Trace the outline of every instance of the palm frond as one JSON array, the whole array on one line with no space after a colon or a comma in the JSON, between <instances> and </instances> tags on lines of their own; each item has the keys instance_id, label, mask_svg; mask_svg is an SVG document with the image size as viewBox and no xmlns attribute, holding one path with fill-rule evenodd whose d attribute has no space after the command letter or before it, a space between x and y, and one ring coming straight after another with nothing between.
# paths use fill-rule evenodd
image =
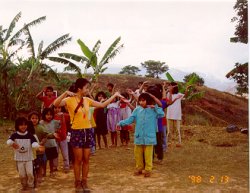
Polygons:
<instances>
[{"instance_id":1,"label":"palm frond","mask_svg":"<svg viewBox=\"0 0 250 193\"><path fill-rule=\"evenodd\" d=\"M79 74L81 74L81 70L77 65L70 61L64 58L54 57L49 57L46 59L49 59L51 61L67 65L64 69L65 70L74 71L78 73Z\"/></svg>"},{"instance_id":2,"label":"palm frond","mask_svg":"<svg viewBox=\"0 0 250 193\"><path fill-rule=\"evenodd\" d=\"M107 67L105 67L100 70L100 74L101 74L109 68Z\"/></svg>"},{"instance_id":3,"label":"palm frond","mask_svg":"<svg viewBox=\"0 0 250 193\"><path fill-rule=\"evenodd\" d=\"M22 45L26 42L24 40L20 39L16 39L14 40L10 42L9 41L8 47L9 47L20 44Z\"/></svg>"},{"instance_id":4,"label":"palm frond","mask_svg":"<svg viewBox=\"0 0 250 193\"><path fill-rule=\"evenodd\" d=\"M101 43L101 42L99 39L94 46L92 50L92 52L96 54L99 50Z\"/></svg>"},{"instance_id":5,"label":"palm frond","mask_svg":"<svg viewBox=\"0 0 250 193\"><path fill-rule=\"evenodd\" d=\"M173 82L175 81L173 77L171 76L169 72L168 72L165 74L168 80L168 81Z\"/></svg>"},{"instance_id":6,"label":"palm frond","mask_svg":"<svg viewBox=\"0 0 250 193\"><path fill-rule=\"evenodd\" d=\"M123 44L121 45L117 48L114 50L113 51L109 56L109 57L106 58L106 60L103 60L101 63L100 61L100 65L101 67L107 63L111 60L119 53L120 53L120 51L123 47L124 45Z\"/></svg>"},{"instance_id":7,"label":"palm frond","mask_svg":"<svg viewBox=\"0 0 250 193\"><path fill-rule=\"evenodd\" d=\"M72 38L68 36L70 35L68 34L66 34L62 36L57 39L53 42L42 52L41 57L43 59L53 52L54 52L61 47L70 41L71 41Z\"/></svg>"},{"instance_id":8,"label":"palm frond","mask_svg":"<svg viewBox=\"0 0 250 193\"><path fill-rule=\"evenodd\" d=\"M80 46L83 53L86 57L87 58L90 60L91 59L93 54L90 50L84 43L85 42L82 42L79 38L77 41Z\"/></svg>"},{"instance_id":9,"label":"palm frond","mask_svg":"<svg viewBox=\"0 0 250 193\"><path fill-rule=\"evenodd\" d=\"M179 92L184 94L184 93L186 89L185 85L182 85L184 84L179 82L177 83L178 87L178 90Z\"/></svg>"},{"instance_id":10,"label":"palm frond","mask_svg":"<svg viewBox=\"0 0 250 193\"><path fill-rule=\"evenodd\" d=\"M43 41L41 41L38 47L38 51L37 56L39 59L41 57L43 45Z\"/></svg>"},{"instance_id":11,"label":"palm frond","mask_svg":"<svg viewBox=\"0 0 250 193\"><path fill-rule=\"evenodd\" d=\"M77 54L65 53L61 53L57 54L61 57L62 57L73 60L77 62L82 62L80 63L87 62L88 62L88 59L82 56L76 55Z\"/></svg>"},{"instance_id":12,"label":"palm frond","mask_svg":"<svg viewBox=\"0 0 250 193\"><path fill-rule=\"evenodd\" d=\"M9 63L12 57L17 54L17 52L21 50L23 48L24 44L22 45L10 54L9 55L7 58L6 63Z\"/></svg>"},{"instance_id":13,"label":"palm frond","mask_svg":"<svg viewBox=\"0 0 250 193\"><path fill-rule=\"evenodd\" d=\"M46 16L44 16L39 18L35 20L34 20L27 24L25 24L23 28L21 28L15 35L11 36L13 37L9 40L12 41L17 38L19 38L22 33L25 33L23 32L27 30L25 29L36 25L41 23L42 21L46 20Z\"/></svg>"},{"instance_id":14,"label":"palm frond","mask_svg":"<svg viewBox=\"0 0 250 193\"><path fill-rule=\"evenodd\" d=\"M98 59L96 55L97 54L93 54L93 55L90 60L86 65L86 68L89 68L91 66L93 69L94 70L98 64L98 62L97 64Z\"/></svg>"},{"instance_id":15,"label":"palm frond","mask_svg":"<svg viewBox=\"0 0 250 193\"><path fill-rule=\"evenodd\" d=\"M68 60L63 58L57 57L49 57L45 58L47 59L54 62L61 63L67 65L69 65L74 64L75 66L75 64Z\"/></svg>"},{"instance_id":16,"label":"palm frond","mask_svg":"<svg viewBox=\"0 0 250 193\"><path fill-rule=\"evenodd\" d=\"M58 76L58 73L54 70L48 65L44 63L41 63L41 64L43 71L44 75L49 76L47 77L51 77L57 81L59 81L60 80Z\"/></svg>"},{"instance_id":17,"label":"palm frond","mask_svg":"<svg viewBox=\"0 0 250 193\"><path fill-rule=\"evenodd\" d=\"M105 64L107 63L109 59L113 58L119 50L120 49L123 47L123 43L120 47L119 45L119 48L116 48L119 43L121 39L121 37L118 37L110 46L104 55L100 62L100 64L104 65ZM111 56L112 55L114 56Z\"/></svg>"},{"instance_id":18,"label":"palm frond","mask_svg":"<svg viewBox=\"0 0 250 193\"><path fill-rule=\"evenodd\" d=\"M10 37L12 32L14 29L16 25L16 24L21 17L21 12L20 12L13 18L12 22L11 22L5 37L4 40L5 41Z\"/></svg>"},{"instance_id":19,"label":"palm frond","mask_svg":"<svg viewBox=\"0 0 250 193\"><path fill-rule=\"evenodd\" d=\"M203 97L205 93L205 91L199 91L201 92L194 93L188 96L187 99L188 100L194 100L199 99Z\"/></svg>"},{"instance_id":20,"label":"palm frond","mask_svg":"<svg viewBox=\"0 0 250 193\"><path fill-rule=\"evenodd\" d=\"M194 84L198 81L198 77L196 76L192 76L188 82L185 84L188 86Z\"/></svg>"},{"instance_id":21,"label":"palm frond","mask_svg":"<svg viewBox=\"0 0 250 193\"><path fill-rule=\"evenodd\" d=\"M67 65L64 69L64 71L73 71L77 73L78 77L82 77L81 69L75 64L70 61L63 58L50 57L48 58L50 59L52 58L52 61L57 62L68 65L68 67Z\"/></svg>"},{"instance_id":22,"label":"palm frond","mask_svg":"<svg viewBox=\"0 0 250 193\"><path fill-rule=\"evenodd\" d=\"M82 76L81 69L77 66L72 63L72 65L69 65L64 68L64 71L73 71L77 73L79 76L80 74L80 78Z\"/></svg>"},{"instance_id":23,"label":"palm frond","mask_svg":"<svg viewBox=\"0 0 250 193\"><path fill-rule=\"evenodd\" d=\"M4 35L7 31L7 29L2 29L2 26L0 26L0 44L3 44L4 40L4 36L3 38Z\"/></svg>"},{"instance_id":24,"label":"palm frond","mask_svg":"<svg viewBox=\"0 0 250 193\"><path fill-rule=\"evenodd\" d=\"M31 53L32 56L35 57L34 43L30 32L28 27L27 29L26 27L25 33L24 31L25 35L27 35L26 41L27 45L27 49L29 53Z\"/></svg>"}]
</instances>

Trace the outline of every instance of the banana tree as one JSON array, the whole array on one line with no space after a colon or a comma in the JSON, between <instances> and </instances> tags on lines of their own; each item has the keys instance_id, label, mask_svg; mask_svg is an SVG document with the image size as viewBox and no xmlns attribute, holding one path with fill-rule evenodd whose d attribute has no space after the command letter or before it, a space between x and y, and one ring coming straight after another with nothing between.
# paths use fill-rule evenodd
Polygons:
<instances>
[{"instance_id":1,"label":"banana tree","mask_svg":"<svg viewBox=\"0 0 250 193\"><path fill-rule=\"evenodd\" d=\"M23 50L26 43L24 39L20 37L25 33L26 28L34 26L40 23L45 20L46 17L41 17L27 24L26 24L13 35L13 31L15 30L16 26L16 25L21 17L21 12L19 12L13 19L7 29L4 29L3 26L0 26L0 92L2 96L3 100L3 102L4 116L9 117L11 110L10 94L11 85L10 87L11 82L11 78L10 78L9 74L12 70L16 68L15 62L17 59L17 53L21 50Z\"/></svg>"},{"instance_id":2,"label":"banana tree","mask_svg":"<svg viewBox=\"0 0 250 193\"><path fill-rule=\"evenodd\" d=\"M204 95L205 91L196 91L194 88L195 83L199 80L198 79L197 76L192 76L186 83L182 83L178 82L177 81L178 87L179 92L184 94L184 92L188 89L186 88L191 88L187 91L186 98L186 99L192 101L190 100L194 100L202 98ZM168 81L172 82L176 82L172 76L168 72L165 74L168 80Z\"/></svg>"},{"instance_id":3,"label":"banana tree","mask_svg":"<svg viewBox=\"0 0 250 193\"><path fill-rule=\"evenodd\" d=\"M27 49L27 50L30 55L30 56L27 60L23 61L20 62L19 67L21 68L28 69L27 75L26 77L20 85L20 88L17 90L22 90L22 92L18 92L14 93L15 95L16 102L15 104L16 110L20 109L22 105L21 104L25 97L27 93L29 85L33 80L34 78L41 77L44 79L52 77L53 78L57 81L59 81L59 79L56 71L53 70L50 66L51 65L46 64L46 60L48 59L49 55L56 51L70 41L71 41L71 36L70 38L68 33L60 37L47 46L44 50L43 47L43 41L41 41L38 47L37 55L35 52L35 49L33 40L30 32L28 27L27 26L25 33L27 37L26 41Z\"/></svg>"},{"instance_id":4,"label":"banana tree","mask_svg":"<svg viewBox=\"0 0 250 193\"><path fill-rule=\"evenodd\" d=\"M98 76L104 72L108 67L104 66L107 64L119 53L121 49L124 45L123 44L119 44L121 40L121 37L118 37L109 47L108 49L100 60L98 60L98 53L101 43L99 39L94 46L91 51L89 48L82 40L78 39L77 43L78 43L80 47L83 54L83 56L78 55L69 53L61 53L57 54L61 57L50 57L49 59L53 61L62 63L66 65L69 65L64 69L67 70L74 70L80 77L84 76L82 74L81 68L79 68L78 63L80 63L84 64L84 74L86 74L88 68L92 68L94 76L92 78L93 81L98 81ZM77 62L77 64L75 63L73 62Z\"/></svg>"}]
</instances>

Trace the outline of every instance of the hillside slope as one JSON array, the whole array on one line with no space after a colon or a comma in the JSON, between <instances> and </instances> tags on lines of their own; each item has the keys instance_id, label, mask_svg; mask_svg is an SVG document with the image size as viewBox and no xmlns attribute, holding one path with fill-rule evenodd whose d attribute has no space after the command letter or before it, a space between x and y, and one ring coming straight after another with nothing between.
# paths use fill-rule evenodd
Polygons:
<instances>
[{"instance_id":1,"label":"hillside slope","mask_svg":"<svg viewBox=\"0 0 250 193\"><path fill-rule=\"evenodd\" d=\"M197 90L206 92L203 98L195 101L183 101L183 123L187 125L194 124L201 125L224 126L231 124L235 124L240 127L248 127L248 100L228 93L209 88L205 86L197 87ZM150 81L150 84L159 83L164 80L128 75L101 75L99 79L99 83L100 89L106 89L105 87L108 82L111 82L116 85L116 87L122 90L129 88L135 89L139 81Z\"/></svg>"},{"instance_id":2,"label":"hillside slope","mask_svg":"<svg viewBox=\"0 0 250 193\"><path fill-rule=\"evenodd\" d=\"M248 100L225 92L221 92L217 90L206 87L199 87L198 90L204 90L205 94L203 98L199 100L191 102L187 102L184 106L184 115L189 114L193 115L194 119L195 119L195 115L200 115L202 118L206 119L208 124L215 126L222 126L230 124L234 124L240 127L248 127ZM191 122L195 120L191 120L190 120L187 122Z\"/></svg>"},{"instance_id":3,"label":"hillside slope","mask_svg":"<svg viewBox=\"0 0 250 193\"><path fill-rule=\"evenodd\" d=\"M183 124L188 125L197 125L220 126L225 126L231 123L236 125L240 127L248 127L248 100L231 94L203 86L195 88L198 90L204 90L205 94L203 98L199 100L190 102L191 101L183 101L182 107L183 111ZM59 83L52 82L54 80L40 81L33 81L30 86L29 92L27 92L25 99L26 100L21 103L25 105L26 109L19 112L18 115L26 114L33 110L40 111L40 107L41 103L39 100L34 100L37 93L41 91L45 86L52 85L54 89L58 91L58 94L60 94L69 88L70 82L75 81L76 77L74 74L60 74L62 78L70 81L63 81ZM110 83L116 84L116 89L119 89L122 93L127 87L135 90L139 81L149 81L151 85L163 82L164 80L130 75L104 74L105 75L100 75L98 83L98 90L102 90L105 91L107 83L112 82ZM0 109L0 117L1 117L5 109ZM0 100L1 104L2 102L1 98Z\"/></svg>"}]
</instances>

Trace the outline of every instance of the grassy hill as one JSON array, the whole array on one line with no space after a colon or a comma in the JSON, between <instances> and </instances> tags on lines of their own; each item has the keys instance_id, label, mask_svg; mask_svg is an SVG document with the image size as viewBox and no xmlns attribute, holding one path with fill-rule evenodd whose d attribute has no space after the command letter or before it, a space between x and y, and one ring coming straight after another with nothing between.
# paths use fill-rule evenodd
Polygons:
<instances>
[{"instance_id":1,"label":"grassy hill","mask_svg":"<svg viewBox=\"0 0 250 193\"><path fill-rule=\"evenodd\" d=\"M188 125L202 125L221 126L225 126L229 124L235 124L240 127L248 127L248 100L228 93L209 88L205 86L201 86L196 88L200 91L205 91L205 94L203 98L192 102L186 100L183 104L183 124ZM163 81L158 79L129 75L117 75L105 74L100 76L99 81L99 88L105 90L108 82L113 82L111 83L116 84L116 88L123 90L130 88L135 89L139 81L144 81L148 80L152 84L159 83Z\"/></svg>"},{"instance_id":2,"label":"grassy hill","mask_svg":"<svg viewBox=\"0 0 250 193\"><path fill-rule=\"evenodd\" d=\"M225 126L229 124L235 124L240 127L248 127L248 100L228 93L209 88L205 86L195 88L206 93L203 98L199 100L190 102L191 101L184 101L182 105L183 105L183 125L195 125L218 126ZM41 80L32 82L29 90L26 95L25 101L22 103L27 107L20 113L27 113L34 109L39 111L41 103L35 99L36 94L45 86L52 85L57 92L60 94L69 88L71 82L75 81L76 77L74 74L60 74L63 80L59 83L52 82L52 80L47 80L46 82ZM103 74L105 75L100 75L98 83L98 90L106 90L106 85L110 82L116 85L116 89L118 89L122 92L127 88L136 89L137 85L139 81L149 81L151 85L156 83L160 83L165 80L130 75L108 74ZM0 115L3 113L4 109L1 108Z\"/></svg>"}]
</instances>

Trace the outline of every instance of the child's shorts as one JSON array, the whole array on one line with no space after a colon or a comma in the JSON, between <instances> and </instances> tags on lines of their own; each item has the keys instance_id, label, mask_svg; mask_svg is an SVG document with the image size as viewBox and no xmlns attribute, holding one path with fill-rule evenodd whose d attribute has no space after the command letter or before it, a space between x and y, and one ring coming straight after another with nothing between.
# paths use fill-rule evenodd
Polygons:
<instances>
[{"instance_id":1,"label":"child's shorts","mask_svg":"<svg viewBox=\"0 0 250 193\"><path fill-rule=\"evenodd\" d=\"M43 154L38 154L36 155L36 159L34 161L36 165L42 165L46 163L46 157L45 153Z\"/></svg>"},{"instance_id":2,"label":"child's shorts","mask_svg":"<svg viewBox=\"0 0 250 193\"><path fill-rule=\"evenodd\" d=\"M73 148L91 148L93 147L95 143L94 142L94 137L93 133L92 128L88 129L73 129L71 130L71 134L70 143Z\"/></svg>"},{"instance_id":3,"label":"child's shorts","mask_svg":"<svg viewBox=\"0 0 250 193\"><path fill-rule=\"evenodd\" d=\"M45 148L46 159L49 160L50 160L54 159L58 157L58 154L57 147L51 147L49 148Z\"/></svg>"}]
</instances>

